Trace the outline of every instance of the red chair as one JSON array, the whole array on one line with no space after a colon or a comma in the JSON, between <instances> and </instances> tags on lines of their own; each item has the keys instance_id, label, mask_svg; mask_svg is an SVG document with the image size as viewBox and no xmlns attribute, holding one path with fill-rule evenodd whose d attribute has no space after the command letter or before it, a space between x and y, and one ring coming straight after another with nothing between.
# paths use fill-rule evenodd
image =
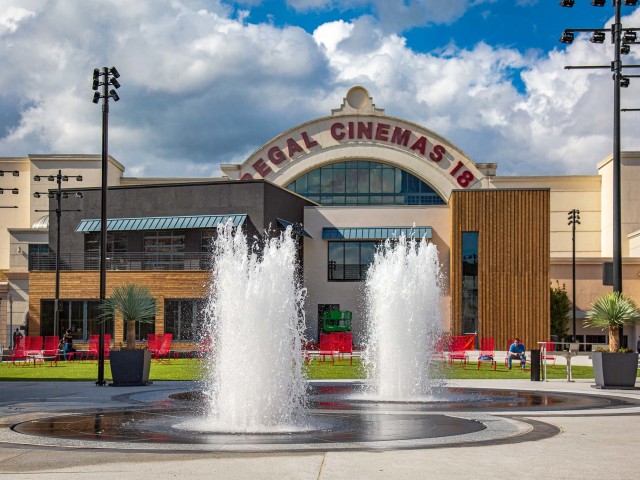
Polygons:
<instances>
[{"instance_id":1,"label":"red chair","mask_svg":"<svg viewBox=\"0 0 640 480\"><path fill-rule=\"evenodd\" d=\"M156 352L154 357L157 362L165 362L169 363L170 359L170 352L172 341L172 333L167 333L162 336L162 340L159 347Z\"/></svg>"},{"instance_id":2,"label":"red chair","mask_svg":"<svg viewBox=\"0 0 640 480\"><path fill-rule=\"evenodd\" d=\"M86 354L86 359L92 358L97 361L99 352L99 335L90 335L89 341L89 345L88 350ZM110 344L111 338L111 334L104 334L104 343L103 350L105 359L109 357ZM78 353L77 351L72 353Z\"/></svg>"},{"instance_id":3,"label":"red chair","mask_svg":"<svg viewBox=\"0 0 640 480\"><path fill-rule=\"evenodd\" d=\"M495 343L494 338L481 338L480 343L480 349L478 359L478 371L480 368L482 363L489 363L495 372L497 367L497 363L495 359Z\"/></svg>"},{"instance_id":4,"label":"red chair","mask_svg":"<svg viewBox=\"0 0 640 480\"><path fill-rule=\"evenodd\" d=\"M452 336L451 339L448 357L449 360L449 364L453 366L455 361L459 360L461 364L465 369L469 359L468 355L466 351L469 347L469 343L467 336Z\"/></svg>"},{"instance_id":5,"label":"red chair","mask_svg":"<svg viewBox=\"0 0 640 480\"><path fill-rule=\"evenodd\" d=\"M431 362L437 361L441 361L446 364L447 358L445 354L445 346L446 340L443 336L437 339L434 348L434 352L431 358Z\"/></svg>"},{"instance_id":6,"label":"red chair","mask_svg":"<svg viewBox=\"0 0 640 480\"><path fill-rule=\"evenodd\" d=\"M556 357L556 355L551 355L545 354L541 356L543 361L547 360L552 361L552 367L555 367ZM550 341L545 342L545 348L547 352L551 351L555 351L555 343Z\"/></svg>"},{"instance_id":7,"label":"red chair","mask_svg":"<svg viewBox=\"0 0 640 480\"><path fill-rule=\"evenodd\" d=\"M350 356L350 365L352 365L353 353L353 337L351 332L341 332L333 335L339 335L338 351L341 359L344 358L344 354L348 353Z\"/></svg>"},{"instance_id":8,"label":"red chair","mask_svg":"<svg viewBox=\"0 0 640 480\"><path fill-rule=\"evenodd\" d=\"M58 350L59 340L57 336L45 336L44 340L43 353L44 356L57 356Z\"/></svg>"},{"instance_id":9,"label":"red chair","mask_svg":"<svg viewBox=\"0 0 640 480\"><path fill-rule=\"evenodd\" d=\"M326 333L328 334L320 334L320 340L319 345L318 356L322 359L321 361L326 361L326 356L330 357L333 364L335 361L334 354L337 350L336 339L338 338L333 334Z\"/></svg>"},{"instance_id":10,"label":"red chair","mask_svg":"<svg viewBox=\"0 0 640 480\"><path fill-rule=\"evenodd\" d=\"M29 336L25 338L25 350L27 354L32 353L42 353L43 347L43 336Z\"/></svg>"},{"instance_id":11,"label":"red chair","mask_svg":"<svg viewBox=\"0 0 640 480\"><path fill-rule=\"evenodd\" d=\"M25 344L26 342L25 337L18 337L15 344L13 349L13 353L7 357L7 361L11 361L11 364L15 365L16 361L23 361L26 365L27 355L25 352Z\"/></svg>"}]
</instances>

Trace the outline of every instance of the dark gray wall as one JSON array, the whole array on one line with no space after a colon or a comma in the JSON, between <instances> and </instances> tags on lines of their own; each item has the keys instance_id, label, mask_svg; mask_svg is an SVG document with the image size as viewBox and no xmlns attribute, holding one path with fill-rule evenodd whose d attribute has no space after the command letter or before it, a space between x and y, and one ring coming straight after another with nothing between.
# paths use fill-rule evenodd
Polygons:
<instances>
[{"instance_id":1,"label":"dark gray wall","mask_svg":"<svg viewBox=\"0 0 640 480\"><path fill-rule=\"evenodd\" d=\"M142 186L113 187L108 189L107 204L107 218L118 218L162 216L198 215L248 214L245 230L250 237L256 235L260 238L269 226L275 227L277 217L290 221L303 223L303 207L313 203L268 182L259 180ZM101 192L99 188L75 190L83 192L84 198L78 199L72 196L62 200L62 209L81 209L81 212L63 211L61 218L61 254L72 253L80 253L84 251L84 235L74 231L82 219L100 219ZM138 232L131 232L129 236L129 252L142 251L142 235ZM49 242L52 252L56 247L56 214L51 212L49 235ZM186 251L200 251L200 234L195 240L195 236L187 236ZM55 199L50 201L50 208L55 210Z\"/></svg>"}]
</instances>

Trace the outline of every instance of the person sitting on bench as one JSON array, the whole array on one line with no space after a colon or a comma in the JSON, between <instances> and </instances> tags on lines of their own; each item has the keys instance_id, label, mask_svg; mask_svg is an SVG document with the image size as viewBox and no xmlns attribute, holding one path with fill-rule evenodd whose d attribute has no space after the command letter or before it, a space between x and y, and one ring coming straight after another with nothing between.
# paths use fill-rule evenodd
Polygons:
<instances>
[{"instance_id":1,"label":"person sitting on bench","mask_svg":"<svg viewBox=\"0 0 640 480\"><path fill-rule=\"evenodd\" d=\"M509 348L508 357L508 365L509 371L512 367L512 359L519 359L521 362L521 367L524 371L526 363L525 346L521 343L519 338L516 337L513 342Z\"/></svg>"}]
</instances>

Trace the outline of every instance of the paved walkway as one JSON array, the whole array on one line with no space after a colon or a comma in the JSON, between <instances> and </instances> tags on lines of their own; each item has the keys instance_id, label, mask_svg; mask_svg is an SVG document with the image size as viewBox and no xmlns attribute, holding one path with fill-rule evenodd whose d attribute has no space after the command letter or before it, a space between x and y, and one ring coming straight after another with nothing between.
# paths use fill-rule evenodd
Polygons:
<instances>
[{"instance_id":1,"label":"paved walkway","mask_svg":"<svg viewBox=\"0 0 640 480\"><path fill-rule=\"evenodd\" d=\"M261 454L175 453L169 448L163 452L149 452L91 449L89 441L86 448L38 447L6 443L10 425L31 419L100 407L125 408L141 405L131 394L137 392L152 396L154 391L194 386L189 382L158 382L149 387L123 388L96 387L90 383L66 382L1 382L0 387L0 479L68 479L81 474L91 479L137 478L224 479L427 479L494 479L498 478L537 479L640 479L640 407L585 411L527 412L526 418L560 428L556 435L530 441L477 446L460 446L416 450ZM521 390L547 390L640 399L640 390L597 390L591 387L593 382L581 380L571 383L561 381L533 382L522 380L475 380L451 382L457 386Z\"/></svg>"}]
</instances>

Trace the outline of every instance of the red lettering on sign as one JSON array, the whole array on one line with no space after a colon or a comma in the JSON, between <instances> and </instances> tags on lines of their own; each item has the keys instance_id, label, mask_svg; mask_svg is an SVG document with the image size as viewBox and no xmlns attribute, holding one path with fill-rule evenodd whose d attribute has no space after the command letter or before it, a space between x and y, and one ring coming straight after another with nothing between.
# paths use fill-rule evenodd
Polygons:
<instances>
[{"instance_id":1,"label":"red lettering on sign","mask_svg":"<svg viewBox=\"0 0 640 480\"><path fill-rule=\"evenodd\" d=\"M463 188L467 188L470 184L475 178L473 174L470 171L466 170L462 172L462 173L457 179L458 184Z\"/></svg>"},{"instance_id":2,"label":"red lettering on sign","mask_svg":"<svg viewBox=\"0 0 640 480\"><path fill-rule=\"evenodd\" d=\"M432 161L436 162L440 162L442 159L445 152L446 154L446 149L441 145L436 145L433 150L429 155L429 157Z\"/></svg>"},{"instance_id":3,"label":"red lettering on sign","mask_svg":"<svg viewBox=\"0 0 640 480\"><path fill-rule=\"evenodd\" d=\"M362 139L364 137L370 140L372 139L373 123L371 122L367 122L366 124L363 122L358 122L358 139Z\"/></svg>"},{"instance_id":4,"label":"red lettering on sign","mask_svg":"<svg viewBox=\"0 0 640 480\"><path fill-rule=\"evenodd\" d=\"M318 142L314 140L311 140L306 132L302 132L301 135L303 139L306 148L309 149L318 146Z\"/></svg>"},{"instance_id":5,"label":"red lettering on sign","mask_svg":"<svg viewBox=\"0 0 640 480\"><path fill-rule=\"evenodd\" d=\"M461 161L458 161L455 167L454 168L450 173L451 176L455 176L456 174L464 165Z\"/></svg>"},{"instance_id":6,"label":"red lettering on sign","mask_svg":"<svg viewBox=\"0 0 640 480\"><path fill-rule=\"evenodd\" d=\"M260 158L252 165L256 172L258 173L264 178L266 178L272 171L270 167L266 164L262 158Z\"/></svg>"},{"instance_id":7,"label":"red lettering on sign","mask_svg":"<svg viewBox=\"0 0 640 480\"><path fill-rule=\"evenodd\" d=\"M331 127L331 134L334 140L339 141L345 138L345 131L344 133L345 126L341 123L334 123Z\"/></svg>"},{"instance_id":8,"label":"red lettering on sign","mask_svg":"<svg viewBox=\"0 0 640 480\"><path fill-rule=\"evenodd\" d=\"M290 137L287 141L288 154L289 158L292 158L297 152L304 153L303 149L296 141L291 138Z\"/></svg>"},{"instance_id":9,"label":"red lettering on sign","mask_svg":"<svg viewBox=\"0 0 640 480\"><path fill-rule=\"evenodd\" d=\"M423 155L425 155L426 147L427 142L425 136L421 136L410 148L413 150L417 150Z\"/></svg>"},{"instance_id":10,"label":"red lettering on sign","mask_svg":"<svg viewBox=\"0 0 640 480\"><path fill-rule=\"evenodd\" d=\"M375 135L376 140L384 141L388 141L388 135L390 127L390 125L381 123L380 122L377 126L376 133L376 137Z\"/></svg>"},{"instance_id":11,"label":"red lettering on sign","mask_svg":"<svg viewBox=\"0 0 640 480\"><path fill-rule=\"evenodd\" d=\"M274 165L278 165L283 162L287 160L287 158L283 152L279 147L275 146L268 150L268 158Z\"/></svg>"},{"instance_id":12,"label":"red lettering on sign","mask_svg":"<svg viewBox=\"0 0 640 480\"><path fill-rule=\"evenodd\" d=\"M350 139L354 139L354 122L348 122L348 138Z\"/></svg>"},{"instance_id":13,"label":"red lettering on sign","mask_svg":"<svg viewBox=\"0 0 640 480\"><path fill-rule=\"evenodd\" d=\"M404 130L399 127L395 127L392 135L391 142L400 145L407 146L412 132L409 130Z\"/></svg>"},{"instance_id":14,"label":"red lettering on sign","mask_svg":"<svg viewBox=\"0 0 640 480\"><path fill-rule=\"evenodd\" d=\"M253 176L251 174L247 173L245 173L241 178L240 180L253 180Z\"/></svg>"}]
</instances>

